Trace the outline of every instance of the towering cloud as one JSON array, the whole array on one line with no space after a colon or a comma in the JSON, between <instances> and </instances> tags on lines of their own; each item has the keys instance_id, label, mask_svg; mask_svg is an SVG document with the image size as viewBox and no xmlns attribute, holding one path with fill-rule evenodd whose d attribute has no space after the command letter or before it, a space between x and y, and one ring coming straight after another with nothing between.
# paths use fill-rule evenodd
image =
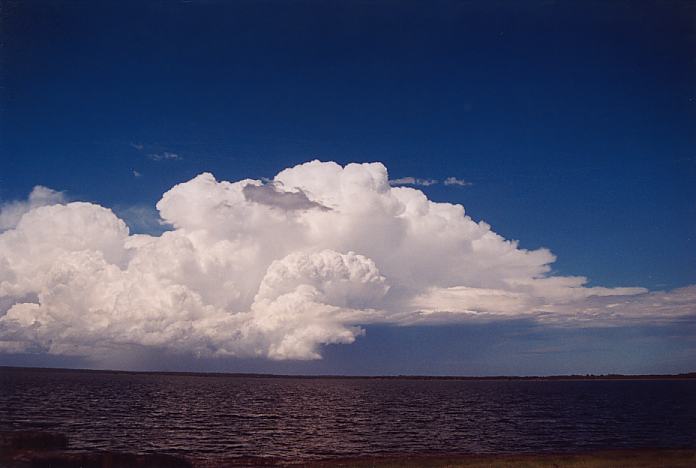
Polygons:
<instances>
[{"instance_id":1,"label":"towering cloud","mask_svg":"<svg viewBox=\"0 0 696 468\"><path fill-rule=\"evenodd\" d=\"M373 323L405 324L500 319L522 316L563 325L621 323L626 321L667 319L695 313L696 287L664 292L649 292L641 288L585 288L585 278L551 276L550 265L556 258L546 249L528 251L494 233L488 224L471 220L460 205L431 202L419 189L390 186L386 168L380 163L339 165L331 162L314 161L281 171L272 181L246 180L235 182L218 181L210 174L202 174L167 191L157 205L161 218L174 228L159 236L131 235L126 224L106 208L88 202L67 203L48 188L35 189L28 202L11 205L5 232L0 235L0 349L7 352L26 351L92 356L143 346L201 355L260 356L275 359L318 359L321 344L353 342L362 332L361 326ZM37 189L50 196L38 197Z\"/></svg>"}]
</instances>

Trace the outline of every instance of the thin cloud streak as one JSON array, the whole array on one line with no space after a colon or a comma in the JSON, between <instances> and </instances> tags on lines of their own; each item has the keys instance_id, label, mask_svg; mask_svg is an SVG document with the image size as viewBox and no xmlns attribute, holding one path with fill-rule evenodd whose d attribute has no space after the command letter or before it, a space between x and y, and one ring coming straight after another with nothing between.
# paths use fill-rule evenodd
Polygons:
<instances>
[{"instance_id":1,"label":"thin cloud streak","mask_svg":"<svg viewBox=\"0 0 696 468\"><path fill-rule=\"evenodd\" d=\"M434 185L438 183L438 180L434 179L423 179L411 177L403 177L401 178L389 180L390 185L395 186L401 185L428 186Z\"/></svg>"},{"instance_id":2,"label":"thin cloud streak","mask_svg":"<svg viewBox=\"0 0 696 468\"><path fill-rule=\"evenodd\" d=\"M389 184L392 186L398 186L405 185L426 187L436 185L440 183L440 181L436 179L424 179L412 177L403 177L389 180ZM465 180L450 176L445 179L442 183L447 186L457 186L464 187L473 185L472 183Z\"/></svg>"},{"instance_id":3,"label":"thin cloud streak","mask_svg":"<svg viewBox=\"0 0 696 468\"><path fill-rule=\"evenodd\" d=\"M176 153L166 151L159 153L151 153L147 154L148 158L154 161L163 161L182 160L183 157Z\"/></svg>"},{"instance_id":4,"label":"thin cloud streak","mask_svg":"<svg viewBox=\"0 0 696 468\"><path fill-rule=\"evenodd\" d=\"M444 185L449 186L453 186L451 185L464 187L473 185L472 183L462 179L459 179L455 177L448 177L443 181Z\"/></svg>"}]
</instances>

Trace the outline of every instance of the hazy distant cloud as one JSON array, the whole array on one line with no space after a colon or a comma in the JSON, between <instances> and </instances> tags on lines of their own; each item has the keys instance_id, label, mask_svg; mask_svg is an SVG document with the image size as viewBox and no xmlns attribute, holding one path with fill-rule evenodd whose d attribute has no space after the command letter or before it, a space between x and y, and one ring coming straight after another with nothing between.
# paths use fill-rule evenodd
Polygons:
<instances>
[{"instance_id":1,"label":"hazy distant cloud","mask_svg":"<svg viewBox=\"0 0 696 468\"><path fill-rule=\"evenodd\" d=\"M129 145L133 148L139 151L141 151L144 149L144 145L137 143L132 143L132 141Z\"/></svg>"},{"instance_id":2,"label":"hazy distant cloud","mask_svg":"<svg viewBox=\"0 0 696 468\"><path fill-rule=\"evenodd\" d=\"M301 190L293 191L284 191L281 184L269 183L262 185L258 185L250 184L245 186L242 191L247 200L286 210L299 210L317 208L326 210L328 208L320 204L309 199L305 193Z\"/></svg>"},{"instance_id":3,"label":"hazy distant cloud","mask_svg":"<svg viewBox=\"0 0 696 468\"><path fill-rule=\"evenodd\" d=\"M556 258L548 249L527 250L495 233L487 223L472 220L461 205L430 201L422 191L408 186L391 187L386 168L381 163L339 165L332 162L313 161L281 171L267 184L259 180L219 181L208 172L168 189L154 208L134 207L114 211L95 204L80 202L53 204L63 196L47 188L35 188L27 201L3 208L7 220L8 229L0 235L0 350L6 352L36 351L72 356L113 356L137 346L200 356L266 357L272 359L312 359L319 358L322 344L351 343L364 333L362 326L378 323L409 325L523 319L567 327L677 321L696 314L696 285L664 292L632 287L588 287L586 278L553 275L550 268ZM152 231L163 222L172 229L160 234Z\"/></svg>"},{"instance_id":4,"label":"hazy distant cloud","mask_svg":"<svg viewBox=\"0 0 696 468\"><path fill-rule=\"evenodd\" d=\"M142 177L142 173L140 173L140 172L136 170L132 170L132 173L134 177L139 178L137 177Z\"/></svg>"},{"instance_id":5,"label":"hazy distant cloud","mask_svg":"<svg viewBox=\"0 0 696 468\"><path fill-rule=\"evenodd\" d=\"M451 186L451 185L462 186L470 186L473 184L472 183L462 179L459 179L455 177L448 177L443 181L444 185Z\"/></svg>"},{"instance_id":6,"label":"hazy distant cloud","mask_svg":"<svg viewBox=\"0 0 696 468\"><path fill-rule=\"evenodd\" d=\"M115 214L126 223L131 234L136 233L140 234L159 235L170 229L170 226L161 219L158 212L153 206L145 205L130 205L132 206L118 207L114 208Z\"/></svg>"},{"instance_id":7,"label":"hazy distant cloud","mask_svg":"<svg viewBox=\"0 0 696 468\"><path fill-rule=\"evenodd\" d=\"M393 179L389 180L389 184L393 186L404 185L425 186L429 186L434 185L438 183L438 181L434 179L423 179L411 177L400 177L402 178Z\"/></svg>"},{"instance_id":8,"label":"hazy distant cloud","mask_svg":"<svg viewBox=\"0 0 696 468\"><path fill-rule=\"evenodd\" d=\"M147 154L148 158L154 161L175 160L182 160L183 157L176 153L165 151L158 153L151 153Z\"/></svg>"},{"instance_id":9,"label":"hazy distant cloud","mask_svg":"<svg viewBox=\"0 0 696 468\"><path fill-rule=\"evenodd\" d=\"M36 185L32 190L27 200L12 201L4 203L0 205L0 231L15 227L23 215L33 209L38 207L60 203L64 203L66 200L64 193L40 185Z\"/></svg>"}]
</instances>

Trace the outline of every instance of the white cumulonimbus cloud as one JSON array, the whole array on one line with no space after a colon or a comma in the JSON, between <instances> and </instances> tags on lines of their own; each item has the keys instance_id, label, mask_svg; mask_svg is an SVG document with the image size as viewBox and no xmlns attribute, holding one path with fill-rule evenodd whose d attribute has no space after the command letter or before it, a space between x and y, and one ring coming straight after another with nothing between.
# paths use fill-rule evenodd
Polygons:
<instances>
[{"instance_id":1,"label":"white cumulonimbus cloud","mask_svg":"<svg viewBox=\"0 0 696 468\"><path fill-rule=\"evenodd\" d=\"M549 269L555 258L547 249L527 250L493 232L488 224L471 220L460 205L432 202L417 188L390 186L387 170L381 163L341 165L314 161L281 171L273 180L218 181L208 172L170 188L156 205L161 217L172 229L157 236L129 233L129 227L109 209L86 202L65 203L59 193L37 186L26 202L4 205L0 214L5 230L0 236L0 350L7 352L40 352L84 356L102 355L138 346L209 356L267 357L273 359L312 359L320 357L321 344L353 342L363 331L361 326L377 323L400 324L445 323L525 317L554 324L620 324L625 322L668 320L694 313L696 286L665 292L650 292L642 288L585 287L585 278L552 276Z\"/></svg>"}]
</instances>

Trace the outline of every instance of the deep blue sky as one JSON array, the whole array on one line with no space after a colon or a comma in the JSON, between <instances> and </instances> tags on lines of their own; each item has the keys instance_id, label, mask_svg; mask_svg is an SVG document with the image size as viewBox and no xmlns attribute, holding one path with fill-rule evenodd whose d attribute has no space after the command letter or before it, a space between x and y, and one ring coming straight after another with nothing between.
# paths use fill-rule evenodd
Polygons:
<instances>
[{"instance_id":1,"label":"deep blue sky","mask_svg":"<svg viewBox=\"0 0 696 468\"><path fill-rule=\"evenodd\" d=\"M473 1L416 2L400 1L334 1L46 2L5 0L1 12L0 201L23 198L37 183L68 192L69 196L124 210L131 206L152 206L166 189L201 172L210 170L220 179L271 176L281 169L310 159L385 162L392 177L462 178L474 183L468 187L429 186L423 190L434 200L462 203L475 219L484 219L506 238L519 239L523 248L549 247L558 257L557 273L589 276L592 284L667 289L696 283L696 3L684 1ZM176 153L183 159L153 161L146 154Z\"/></svg>"}]
</instances>

